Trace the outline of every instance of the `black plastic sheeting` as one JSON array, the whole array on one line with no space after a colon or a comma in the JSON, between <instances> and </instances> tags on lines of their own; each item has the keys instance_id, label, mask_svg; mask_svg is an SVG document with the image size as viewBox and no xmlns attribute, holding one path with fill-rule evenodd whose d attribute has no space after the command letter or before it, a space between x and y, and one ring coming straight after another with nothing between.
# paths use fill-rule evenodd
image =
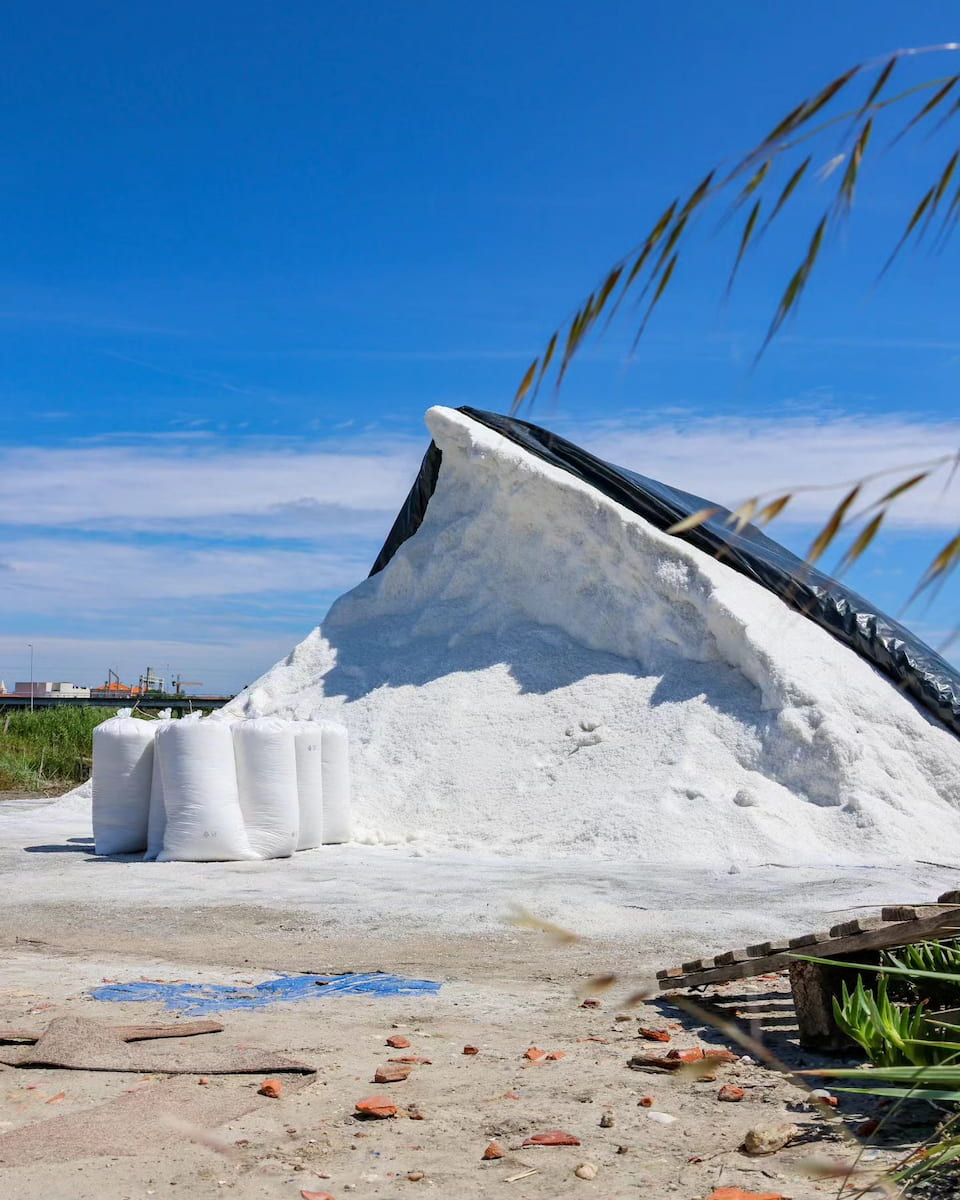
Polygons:
<instances>
[{"instance_id":1,"label":"black plastic sheeting","mask_svg":"<svg viewBox=\"0 0 960 1200\"><path fill-rule=\"evenodd\" d=\"M960 736L960 673L905 627L840 582L815 569L750 524L737 533L726 521L729 511L705 499L603 461L570 442L534 424L464 406L458 411L509 439L533 455L577 477L662 531L700 510L715 507L720 511L696 528L674 535L716 558L767 589L871 663L951 731ZM420 526L435 488L441 465L441 450L431 441L416 480L371 571L371 576L384 568L399 548Z\"/></svg>"}]
</instances>

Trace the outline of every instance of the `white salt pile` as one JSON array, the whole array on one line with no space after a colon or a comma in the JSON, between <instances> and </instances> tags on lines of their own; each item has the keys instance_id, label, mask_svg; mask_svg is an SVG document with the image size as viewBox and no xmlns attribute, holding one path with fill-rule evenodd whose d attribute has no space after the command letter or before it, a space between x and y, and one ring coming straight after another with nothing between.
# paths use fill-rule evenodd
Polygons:
<instances>
[{"instance_id":1,"label":"white salt pile","mask_svg":"<svg viewBox=\"0 0 960 1200\"><path fill-rule=\"evenodd\" d=\"M761 587L678 539L670 538L591 488L460 413L435 407L426 418L443 456L438 484L422 525L383 571L337 601L324 624L232 704L235 711L336 718L351 730L356 821L368 841L414 841L427 848L475 848L502 853L611 856L687 864L857 862L960 856L960 741L921 712L868 664Z\"/></svg>"}]
</instances>

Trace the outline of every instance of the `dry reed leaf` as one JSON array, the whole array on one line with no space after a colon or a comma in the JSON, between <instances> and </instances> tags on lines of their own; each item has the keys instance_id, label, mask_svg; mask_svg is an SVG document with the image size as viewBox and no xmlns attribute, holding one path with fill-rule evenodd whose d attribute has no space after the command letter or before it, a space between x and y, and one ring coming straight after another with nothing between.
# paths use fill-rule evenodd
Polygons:
<instances>
[{"instance_id":1,"label":"dry reed leaf","mask_svg":"<svg viewBox=\"0 0 960 1200\"><path fill-rule=\"evenodd\" d=\"M523 928L546 934L559 944L572 944L581 941L580 936L556 924L536 917L520 906L514 906L513 912L506 918L508 923L518 928Z\"/></svg>"}]
</instances>

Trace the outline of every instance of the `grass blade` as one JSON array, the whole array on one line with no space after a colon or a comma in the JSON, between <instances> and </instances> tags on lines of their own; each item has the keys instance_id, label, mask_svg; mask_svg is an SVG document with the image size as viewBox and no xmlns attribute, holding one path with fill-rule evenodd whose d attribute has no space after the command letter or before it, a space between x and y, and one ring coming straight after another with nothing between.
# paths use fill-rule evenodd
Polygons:
<instances>
[{"instance_id":1,"label":"grass blade","mask_svg":"<svg viewBox=\"0 0 960 1200\"><path fill-rule=\"evenodd\" d=\"M717 507L709 507L697 511L667 528L665 532L671 535L682 533L699 526L722 510Z\"/></svg>"},{"instance_id":2,"label":"grass blade","mask_svg":"<svg viewBox=\"0 0 960 1200\"><path fill-rule=\"evenodd\" d=\"M859 483L850 491L838 505L812 543L807 554L807 562L816 563L832 542L842 526L847 513L859 495L861 489Z\"/></svg>"}]
</instances>

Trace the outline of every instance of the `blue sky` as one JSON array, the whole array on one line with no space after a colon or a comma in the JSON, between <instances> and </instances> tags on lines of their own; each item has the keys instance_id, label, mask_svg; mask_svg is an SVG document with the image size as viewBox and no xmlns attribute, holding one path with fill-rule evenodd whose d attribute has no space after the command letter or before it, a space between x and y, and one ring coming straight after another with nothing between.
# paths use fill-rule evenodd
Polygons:
<instances>
[{"instance_id":1,"label":"blue sky","mask_svg":"<svg viewBox=\"0 0 960 1200\"><path fill-rule=\"evenodd\" d=\"M847 65L899 47L943 42L957 35L954 3L896 3L574 3L258 4L202 4L33 4L14 15L0 50L5 136L0 176L0 679L25 679L31 641L38 677L98 682L110 666L133 678L148 666L229 690L248 682L310 630L335 596L365 576L426 447L421 413L434 403L505 410L527 362L610 262L635 243L669 199L721 158L751 146L776 118ZM730 503L777 483L830 482L960 445L954 251L906 258L878 289L871 285L902 220L950 149L922 141L883 158L797 316L755 372L748 369L778 295L824 202L815 184L798 199L797 218L746 269L731 303L720 304L731 245L705 227L633 362L626 362L627 329L589 346L556 401L545 397L535 417L624 464ZM905 504L898 526L851 580L884 607L897 611L922 566L960 521L956 497L926 495ZM802 550L829 500L812 493L773 535ZM910 618L934 643L955 623L951 595ZM907 67L903 78L957 69L941 59Z\"/></svg>"}]
</instances>

